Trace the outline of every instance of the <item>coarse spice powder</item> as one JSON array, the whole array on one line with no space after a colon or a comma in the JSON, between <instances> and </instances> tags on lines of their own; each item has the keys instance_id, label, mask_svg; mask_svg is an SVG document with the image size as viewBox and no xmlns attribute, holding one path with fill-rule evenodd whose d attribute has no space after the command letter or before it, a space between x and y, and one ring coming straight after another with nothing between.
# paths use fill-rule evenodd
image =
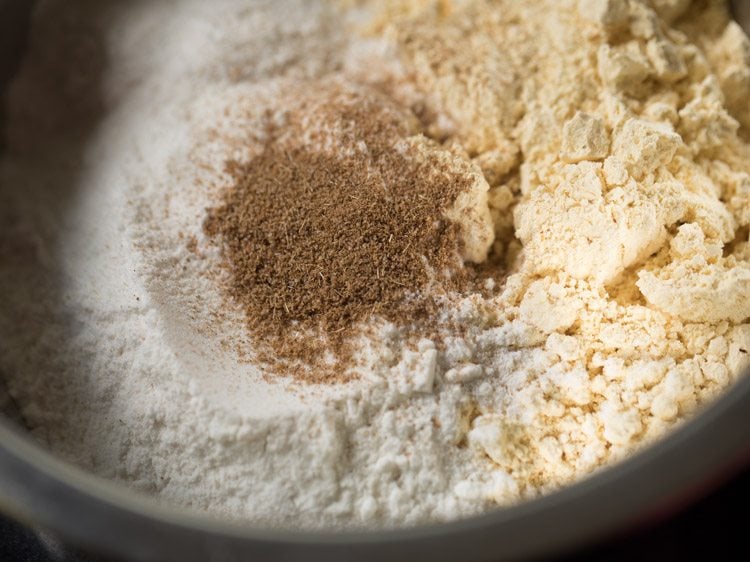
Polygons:
<instances>
[{"instance_id":1,"label":"coarse spice powder","mask_svg":"<svg viewBox=\"0 0 750 562\"><path fill-rule=\"evenodd\" d=\"M406 138L416 134L416 119L376 90L348 87L335 83L314 83L300 93L280 125L269 119L262 153L248 162L228 161L227 170L234 182L224 191L222 204L209 210L204 226L206 233L221 242L231 277L229 293L244 308L250 332L260 344L259 357L286 374L290 370L309 383L347 378L346 363L352 354L350 343L366 320L376 316L423 332L436 313L435 295L459 288L469 277L460 257L458 226L443 216L459 194L467 191L473 183L471 176L449 167L439 154L421 151ZM322 150L332 129L337 131L333 150ZM311 130L311 118L321 123Z\"/></svg>"}]
</instances>

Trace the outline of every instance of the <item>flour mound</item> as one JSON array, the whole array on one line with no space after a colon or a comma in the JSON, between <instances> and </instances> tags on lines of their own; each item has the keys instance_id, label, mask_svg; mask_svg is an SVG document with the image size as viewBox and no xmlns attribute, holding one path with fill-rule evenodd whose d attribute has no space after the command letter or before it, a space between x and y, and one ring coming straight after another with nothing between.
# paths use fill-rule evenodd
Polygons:
<instances>
[{"instance_id":1,"label":"flour mound","mask_svg":"<svg viewBox=\"0 0 750 562\"><path fill-rule=\"evenodd\" d=\"M40 2L35 12L29 54L8 98L7 151L0 161L0 341L0 372L27 428L50 450L84 469L182 508L266 526L305 528L397 527L455 519L546 493L619 460L664 434L726 390L747 366L750 346L750 149L749 145L750 43L721 3L615 0L319 3L257 1L179 2ZM238 169L249 178L268 144L269 120L276 128L290 122L289 96L315 106L334 82L379 102L401 127L388 149L393 161L406 154L460 182L461 189L419 203L452 229L450 259L477 274L470 292L445 283L438 292L426 279L450 279L450 267L425 267L395 300L431 295L430 330L414 330L400 314L356 314L364 328L351 338L351 376L316 379L268 369L257 357L262 332L251 325L256 309L233 293L226 249L205 220L224 206ZM341 107L328 114L300 111L289 144L367 162L371 188L381 172L386 188L402 179L376 169L372 141L352 135ZM295 312L282 302L270 307L278 314ZM420 255L428 266L449 263ZM319 314L314 302L298 309Z\"/></svg>"}]
</instances>

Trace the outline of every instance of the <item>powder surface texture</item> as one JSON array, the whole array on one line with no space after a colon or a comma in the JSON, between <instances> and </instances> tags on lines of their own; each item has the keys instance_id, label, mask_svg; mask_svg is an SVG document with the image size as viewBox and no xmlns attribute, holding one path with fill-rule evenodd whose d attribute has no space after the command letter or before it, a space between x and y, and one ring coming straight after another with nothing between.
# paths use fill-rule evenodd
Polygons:
<instances>
[{"instance_id":1,"label":"powder surface texture","mask_svg":"<svg viewBox=\"0 0 750 562\"><path fill-rule=\"evenodd\" d=\"M88 471L182 508L265 526L314 528L399 527L468 516L547 493L618 461L657 439L727 390L749 364L750 318L750 43L721 2L596 0L332 1L227 1L46 2L37 4L28 55L8 95L7 151L0 157L0 378L17 415L40 444Z\"/></svg>"},{"instance_id":2,"label":"powder surface texture","mask_svg":"<svg viewBox=\"0 0 750 562\"><path fill-rule=\"evenodd\" d=\"M488 186L478 168L416 134L416 118L394 107L374 92L348 90L340 84L310 83L313 94L301 93L279 104L287 110L282 126L271 125L261 154L246 163L229 162L234 185L227 191L223 205L211 210L203 228L209 236L220 237L231 267L231 294L244 306L250 328L258 341L271 343L263 357L290 372L291 359L305 364L304 377L315 382L341 373L347 350L344 345L357 325L376 316L408 324L428 322L436 308L427 295L418 294L429 285L457 286L458 280L449 277L463 277L461 254L483 260L494 236L485 196ZM459 198L472 200L471 209L480 209L461 223L447 219ZM325 364L327 350L337 353L336 367Z\"/></svg>"}]
</instances>

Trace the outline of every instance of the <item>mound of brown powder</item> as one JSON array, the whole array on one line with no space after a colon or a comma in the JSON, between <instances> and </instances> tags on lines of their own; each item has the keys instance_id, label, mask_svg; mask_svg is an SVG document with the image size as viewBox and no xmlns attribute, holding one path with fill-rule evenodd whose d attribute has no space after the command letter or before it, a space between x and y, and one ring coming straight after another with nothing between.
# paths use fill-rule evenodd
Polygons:
<instances>
[{"instance_id":1,"label":"mound of brown powder","mask_svg":"<svg viewBox=\"0 0 750 562\"><path fill-rule=\"evenodd\" d=\"M258 347L258 358L312 383L345 378L346 362L351 356L350 341L362 330L363 322L374 315L404 326L424 323L435 307L434 296L454 287L466 275L460 256L459 226L445 219L445 211L477 180L470 166L419 135L416 119L376 91L334 84L313 84L286 101L283 123L269 114L268 137L259 155L248 162L229 162L227 166L234 183L224 191L222 204L210 210L204 226L206 234L220 242L230 273L229 293L245 310L249 330Z\"/></svg>"}]
</instances>

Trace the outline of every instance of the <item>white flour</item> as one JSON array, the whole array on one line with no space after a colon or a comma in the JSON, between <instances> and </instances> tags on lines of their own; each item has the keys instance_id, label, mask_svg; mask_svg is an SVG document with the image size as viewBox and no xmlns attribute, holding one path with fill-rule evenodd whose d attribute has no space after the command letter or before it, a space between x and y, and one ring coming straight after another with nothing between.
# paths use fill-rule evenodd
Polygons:
<instances>
[{"instance_id":1,"label":"white flour","mask_svg":"<svg viewBox=\"0 0 750 562\"><path fill-rule=\"evenodd\" d=\"M729 385L746 363L750 337L750 257L747 243L750 202L750 151L737 132L750 122L740 101L750 95L747 39L716 10L667 24L685 3L663 2L663 19L640 2L469 3L449 17L400 2L380 3L357 15L375 35L366 38L342 25L338 7L303 2L195 2L43 2L36 15L29 57L10 95L9 153L0 161L0 291L1 373L31 432L50 449L81 467L179 506L267 525L314 527L395 526L460 517L555 488L616 460L664 432ZM263 378L254 366L236 359L231 343L242 337L239 314L229 309L211 275L219 257L200 229L228 158L248 158L236 145L287 84L334 71L360 81L407 74L413 82L395 95L430 105L439 115L430 132L480 167L488 180L497 251L504 253L510 273L495 300L473 295L449 306L446 314L466 327L442 349L429 339L407 350L396 328L384 328L379 340L365 343L361 379L338 387L303 385ZM198 255L187 248L195 236ZM524 26L506 25L515 16Z\"/></svg>"}]
</instances>

